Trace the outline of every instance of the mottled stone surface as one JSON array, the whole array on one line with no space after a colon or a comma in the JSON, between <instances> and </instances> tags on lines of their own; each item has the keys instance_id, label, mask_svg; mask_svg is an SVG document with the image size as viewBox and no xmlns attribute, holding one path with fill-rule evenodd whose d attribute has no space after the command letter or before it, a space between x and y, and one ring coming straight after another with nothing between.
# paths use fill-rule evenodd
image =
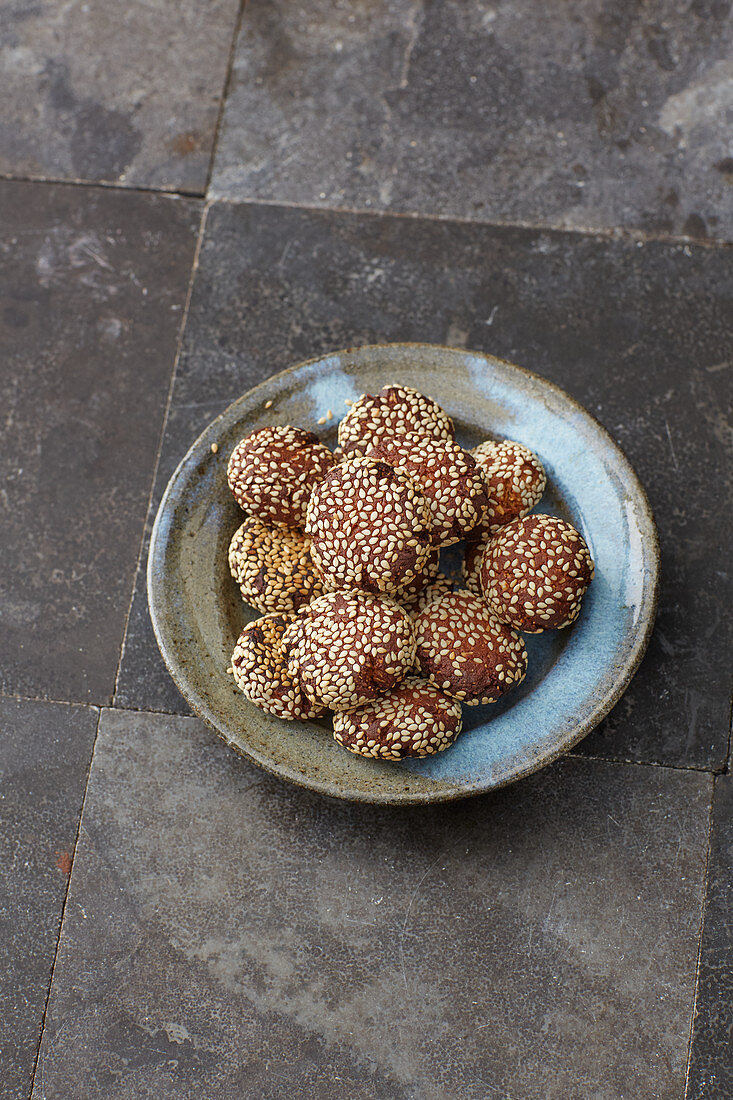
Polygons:
<instances>
[{"instance_id":1,"label":"mottled stone surface","mask_svg":"<svg viewBox=\"0 0 733 1100\"><path fill-rule=\"evenodd\" d=\"M716 779L704 925L687 1100L728 1100L733 1094L733 777L721 776Z\"/></svg>"},{"instance_id":2,"label":"mottled stone surface","mask_svg":"<svg viewBox=\"0 0 733 1100\"><path fill-rule=\"evenodd\" d=\"M36 1100L159 1098L328 1097L439 1100L509 1096L532 1100L617 1100L621 1096L682 1100L701 908L711 777L695 773L575 759L493 797L426 809L391 811L323 800L268 777L237 758L195 719L106 711L101 724L34 1092Z\"/></svg>"},{"instance_id":3,"label":"mottled stone surface","mask_svg":"<svg viewBox=\"0 0 733 1100\"><path fill-rule=\"evenodd\" d=\"M0 96L3 106L0 122L0 174L38 178L112 182L124 185L204 193L232 40L238 16L239 0L157 0L153 4L144 0L70 0L10 0L0 13Z\"/></svg>"},{"instance_id":4,"label":"mottled stone surface","mask_svg":"<svg viewBox=\"0 0 733 1100\"><path fill-rule=\"evenodd\" d=\"M667 763L722 766L727 754L729 719L728 651L733 625L723 609L733 601L733 580L722 559L730 539L730 440L727 418L730 402L733 271L727 251L701 247L594 240L579 235L377 217L225 205L210 211L177 379L158 492L207 419L262 378L301 359L341 346L389 340L421 340L480 348L529 367L561 385L601 419L628 454L649 493L662 535L662 589L658 626L646 660L622 702L584 746L595 754ZM120 671L124 705L178 710L185 706L170 687L147 622L141 573L131 620L132 639Z\"/></svg>"},{"instance_id":5,"label":"mottled stone surface","mask_svg":"<svg viewBox=\"0 0 733 1100\"><path fill-rule=\"evenodd\" d=\"M733 228L731 149L728 143L733 108L730 0L698 0L682 5L659 0L639 6L622 0L563 3L444 0L320 0L308 4L286 0L249 0L242 26L213 181L215 195L357 209L376 209L580 228L628 227L651 233L730 238Z\"/></svg>"},{"instance_id":6,"label":"mottled stone surface","mask_svg":"<svg viewBox=\"0 0 733 1100\"><path fill-rule=\"evenodd\" d=\"M0 1043L0 1098L12 1100L28 1096L48 991L98 715L94 708L0 698L0 853Z\"/></svg>"},{"instance_id":7,"label":"mottled stone surface","mask_svg":"<svg viewBox=\"0 0 733 1100\"><path fill-rule=\"evenodd\" d=\"M196 201L66 186L0 182L0 405L4 422L0 436L0 542L3 568L0 577L0 692L97 703L111 699L164 410L201 213Z\"/></svg>"}]
</instances>

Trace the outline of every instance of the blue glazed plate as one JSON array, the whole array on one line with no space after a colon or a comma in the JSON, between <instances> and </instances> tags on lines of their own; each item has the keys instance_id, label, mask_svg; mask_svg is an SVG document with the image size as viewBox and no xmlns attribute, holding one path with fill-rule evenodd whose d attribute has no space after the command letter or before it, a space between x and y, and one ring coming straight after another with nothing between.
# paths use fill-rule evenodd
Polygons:
<instances>
[{"instance_id":1,"label":"blue glazed plate","mask_svg":"<svg viewBox=\"0 0 733 1100\"><path fill-rule=\"evenodd\" d=\"M179 464L163 497L153 530L148 563L148 593L152 619L161 652L174 681L190 705L233 749L282 778L335 797L381 803L422 803L460 798L507 784L548 764L588 734L622 696L646 649L656 611L659 559L657 534L646 496L627 460L602 427L568 395L536 375L493 357L451 348L414 344L357 347L302 363L267 380L237 400L206 429ZM424 760L385 762L356 757L333 742L328 721L284 722L257 710L238 692L226 671L238 633L255 614L244 606L226 565L228 542L243 518L226 485L227 455L242 436L269 424L291 424L317 432L334 446L337 420L346 410L343 402L396 381L413 386L438 400L454 418L459 442L468 447L492 436L523 441L540 456L548 473L548 490L537 510L568 518L585 536L597 568L577 623L565 630L527 638L529 673L520 688L495 706L464 708L464 732L447 752ZM335 416L324 425L317 423L331 409Z\"/></svg>"}]
</instances>

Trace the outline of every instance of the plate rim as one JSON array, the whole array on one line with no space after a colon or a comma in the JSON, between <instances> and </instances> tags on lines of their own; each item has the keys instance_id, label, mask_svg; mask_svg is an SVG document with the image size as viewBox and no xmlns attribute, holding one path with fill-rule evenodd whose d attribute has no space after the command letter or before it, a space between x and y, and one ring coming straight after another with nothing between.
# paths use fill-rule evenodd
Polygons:
<instances>
[{"instance_id":1,"label":"plate rim","mask_svg":"<svg viewBox=\"0 0 733 1100\"><path fill-rule=\"evenodd\" d=\"M147 602L156 642L169 675L197 718L201 719L237 754L272 775L318 794L346 801L377 805L423 805L455 801L497 790L535 773L567 754L596 728L620 700L637 671L647 650L657 617L660 583L660 546L658 530L646 490L624 451L601 422L566 390L534 371L489 352L421 341L397 341L347 346L304 359L269 376L237 397L209 422L189 447L174 469L162 495L151 531L146 567ZM167 518L169 502L181 472L195 454L206 449L208 436L234 407L281 382L286 377L326 359L388 349L446 352L456 356L473 356L502 365L551 391L591 422L615 457L633 491L649 530L643 549L653 571L653 577L646 573L644 585L648 606L645 620L629 651L630 656L613 685L571 737L537 757L528 758L526 765L496 780L430 790L394 793L354 789L339 790L333 782L295 773L288 766L278 765L232 741L216 721L216 715L183 676L165 638L164 615L158 604L158 594L163 592L162 576L157 576L155 566L164 557L160 533Z\"/></svg>"}]
</instances>

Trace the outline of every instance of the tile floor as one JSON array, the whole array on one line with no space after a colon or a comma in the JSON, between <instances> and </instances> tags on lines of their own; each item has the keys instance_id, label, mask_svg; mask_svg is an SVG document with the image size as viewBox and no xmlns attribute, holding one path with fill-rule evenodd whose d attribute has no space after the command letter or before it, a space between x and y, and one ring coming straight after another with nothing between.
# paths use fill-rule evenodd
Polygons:
<instances>
[{"instance_id":1,"label":"tile floor","mask_svg":"<svg viewBox=\"0 0 733 1100\"><path fill-rule=\"evenodd\" d=\"M3 1099L374 1098L385 1100L726 1100L733 1096L733 801L730 777L731 429L733 298L730 30L728 1L540 5L536 0L365 0L125 4L11 0L0 14L0 391L4 429L0 435L0 729L0 990ZM414 338L491 351L555 380L592 411L626 450L648 490L662 535L663 577L659 619L648 655L623 701L572 756L513 788L463 804L403 812L333 803L287 787L235 758L192 716L163 669L151 634L142 568L157 501L174 466L200 428L246 388L299 359L351 343Z\"/></svg>"}]
</instances>

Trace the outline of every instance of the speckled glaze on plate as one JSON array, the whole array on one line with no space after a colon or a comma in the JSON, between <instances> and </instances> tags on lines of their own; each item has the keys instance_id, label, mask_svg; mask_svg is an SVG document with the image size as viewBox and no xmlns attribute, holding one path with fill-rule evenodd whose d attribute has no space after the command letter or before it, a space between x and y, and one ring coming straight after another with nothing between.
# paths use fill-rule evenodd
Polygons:
<instances>
[{"instance_id":1,"label":"speckled glaze on plate","mask_svg":"<svg viewBox=\"0 0 733 1100\"><path fill-rule=\"evenodd\" d=\"M409 344L352 348L305 362L272 377L237 400L204 431L177 468L161 502L152 534L148 563L148 597L156 637L168 669L190 706L236 751L282 778L332 796L379 803L423 803L461 798L507 784L548 764L588 734L622 696L646 649L656 613L659 559L656 529L646 496L628 461L601 426L563 391L526 370L484 354L431 345ZM229 453L242 436L269 424L291 424L314 431L335 446L337 420L346 411L344 401L392 382L408 384L437 399L454 418L459 442L470 447L491 436L521 440L540 455L548 473L548 489L537 510L568 518L585 536L597 567L577 623L563 631L526 637L530 668L521 688L493 706L464 708L464 732L449 750L433 758L388 763L361 758L341 749L332 738L329 721L284 722L257 710L238 692L226 671L238 633L257 614L246 609L228 572L226 547L242 516L227 487L226 468ZM330 408L335 418L323 426L317 424Z\"/></svg>"}]
</instances>

